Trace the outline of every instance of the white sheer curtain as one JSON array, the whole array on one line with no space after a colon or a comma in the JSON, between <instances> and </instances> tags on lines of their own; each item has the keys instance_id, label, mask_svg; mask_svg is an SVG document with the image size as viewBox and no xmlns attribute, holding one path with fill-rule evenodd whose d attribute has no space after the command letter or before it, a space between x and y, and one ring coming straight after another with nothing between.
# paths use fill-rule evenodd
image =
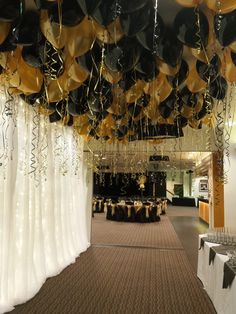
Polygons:
<instances>
[{"instance_id":1,"label":"white sheer curtain","mask_svg":"<svg viewBox=\"0 0 236 314\"><path fill-rule=\"evenodd\" d=\"M72 128L48 123L44 115L40 115L37 108L33 108L19 100L13 100L6 102L3 95L0 100L0 313L12 310L14 305L25 302L34 296L48 277L56 275L69 264L74 262L76 257L88 248L90 240L91 199L92 195L92 176L84 161L83 148L83 142L76 134Z\"/></svg>"}]
</instances>

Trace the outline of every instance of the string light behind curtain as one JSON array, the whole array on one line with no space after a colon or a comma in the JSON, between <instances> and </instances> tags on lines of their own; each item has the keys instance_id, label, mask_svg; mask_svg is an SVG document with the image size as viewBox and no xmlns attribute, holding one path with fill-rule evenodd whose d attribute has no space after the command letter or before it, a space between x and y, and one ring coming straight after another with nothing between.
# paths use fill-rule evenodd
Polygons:
<instances>
[{"instance_id":1,"label":"string light behind curtain","mask_svg":"<svg viewBox=\"0 0 236 314\"><path fill-rule=\"evenodd\" d=\"M18 100L11 100L10 104L1 96L0 103L0 128L1 132L0 151L0 277L0 313L12 310L14 305L24 302L34 296L48 277L56 275L69 264L74 262L76 257L88 248L90 239L90 213L92 193L92 176L85 163L83 153L83 141L77 137L72 128L66 128L62 126L47 123L45 117L37 112L35 108L30 108Z\"/></svg>"}]
</instances>

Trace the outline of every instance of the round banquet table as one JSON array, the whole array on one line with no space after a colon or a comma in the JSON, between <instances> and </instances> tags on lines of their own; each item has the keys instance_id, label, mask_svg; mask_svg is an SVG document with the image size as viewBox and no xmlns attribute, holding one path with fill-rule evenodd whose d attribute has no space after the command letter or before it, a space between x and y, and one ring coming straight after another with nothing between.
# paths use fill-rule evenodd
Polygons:
<instances>
[{"instance_id":1,"label":"round banquet table","mask_svg":"<svg viewBox=\"0 0 236 314\"><path fill-rule=\"evenodd\" d=\"M109 220L119 221L134 222L142 222L140 223L153 222L160 221L160 218L158 210L158 206L157 204L147 203L134 203L129 202L125 203L107 204L107 214L106 218Z\"/></svg>"}]
</instances>

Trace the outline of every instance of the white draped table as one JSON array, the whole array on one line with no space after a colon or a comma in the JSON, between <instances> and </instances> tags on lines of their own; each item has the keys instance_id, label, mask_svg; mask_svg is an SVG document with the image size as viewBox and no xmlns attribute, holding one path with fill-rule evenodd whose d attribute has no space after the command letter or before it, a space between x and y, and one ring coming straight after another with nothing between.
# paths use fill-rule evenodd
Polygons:
<instances>
[{"instance_id":1,"label":"white draped table","mask_svg":"<svg viewBox=\"0 0 236 314\"><path fill-rule=\"evenodd\" d=\"M228 259L228 256L216 253L215 257L213 262L209 266L209 258L210 248L214 246L219 246L219 244L207 242L205 241L198 254L198 267L197 274L200 280L202 281L204 288L209 296L218 314L236 314L236 277L232 282L231 286L226 289L223 289L224 264ZM206 235L199 235L199 249L200 247L200 241L202 237L206 237Z\"/></svg>"}]
</instances>

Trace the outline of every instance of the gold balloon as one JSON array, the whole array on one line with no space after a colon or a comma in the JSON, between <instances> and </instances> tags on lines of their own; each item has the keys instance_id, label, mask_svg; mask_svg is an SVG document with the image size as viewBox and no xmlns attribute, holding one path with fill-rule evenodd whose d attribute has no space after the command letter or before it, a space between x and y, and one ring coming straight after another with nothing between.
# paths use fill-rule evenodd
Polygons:
<instances>
[{"instance_id":1,"label":"gold balloon","mask_svg":"<svg viewBox=\"0 0 236 314\"><path fill-rule=\"evenodd\" d=\"M193 7L197 6L201 4L203 0L176 0L177 3L183 6L188 7Z\"/></svg>"},{"instance_id":2,"label":"gold balloon","mask_svg":"<svg viewBox=\"0 0 236 314\"><path fill-rule=\"evenodd\" d=\"M125 93L126 101L128 103L133 103L137 101L142 95L143 94L143 90L145 83L143 81L139 80Z\"/></svg>"},{"instance_id":3,"label":"gold balloon","mask_svg":"<svg viewBox=\"0 0 236 314\"><path fill-rule=\"evenodd\" d=\"M20 79L20 84L19 89L24 93L37 93L41 90L44 78L42 73L40 69L29 66L23 59L22 56L19 61L18 68L18 72Z\"/></svg>"},{"instance_id":4,"label":"gold balloon","mask_svg":"<svg viewBox=\"0 0 236 314\"><path fill-rule=\"evenodd\" d=\"M83 126L88 123L88 116L85 114L78 116L74 116L73 119L73 126L75 127L79 127L79 129L82 125Z\"/></svg>"},{"instance_id":5,"label":"gold balloon","mask_svg":"<svg viewBox=\"0 0 236 314\"><path fill-rule=\"evenodd\" d=\"M99 24L95 21L93 21L93 22L95 33L98 39L103 42L109 44L115 43L119 41L124 35L120 22L119 18L116 19L116 20L107 26L107 28L105 28Z\"/></svg>"},{"instance_id":6,"label":"gold balloon","mask_svg":"<svg viewBox=\"0 0 236 314\"><path fill-rule=\"evenodd\" d=\"M60 49L64 47L67 41L67 28L64 26L50 21L48 14L46 10L41 10L40 26L43 34L46 38L55 48Z\"/></svg>"},{"instance_id":7,"label":"gold balloon","mask_svg":"<svg viewBox=\"0 0 236 314\"><path fill-rule=\"evenodd\" d=\"M64 73L67 73L67 76L71 79L79 83L81 83L85 81L88 78L89 74L86 70L79 65L74 58L69 55L67 55L65 59L64 65L65 69Z\"/></svg>"},{"instance_id":8,"label":"gold balloon","mask_svg":"<svg viewBox=\"0 0 236 314\"><path fill-rule=\"evenodd\" d=\"M196 69L196 61L194 62L188 62L189 68L190 69L189 72L188 76L186 80L186 84L189 90L193 93L196 93L205 90L207 83L201 79Z\"/></svg>"},{"instance_id":9,"label":"gold balloon","mask_svg":"<svg viewBox=\"0 0 236 314\"><path fill-rule=\"evenodd\" d=\"M159 99L158 92L161 88L162 86L165 82L166 75L160 72L156 79L150 82L145 84L144 88L144 92L147 94L151 95L151 97L155 97L158 101Z\"/></svg>"},{"instance_id":10,"label":"gold balloon","mask_svg":"<svg viewBox=\"0 0 236 314\"><path fill-rule=\"evenodd\" d=\"M9 22L0 21L0 44L2 44L4 42L8 35L11 27L11 23Z\"/></svg>"},{"instance_id":11,"label":"gold balloon","mask_svg":"<svg viewBox=\"0 0 236 314\"><path fill-rule=\"evenodd\" d=\"M236 82L236 67L233 62L231 56L231 51L229 48L225 48L224 52L224 56L221 61L222 61L222 65L221 72L223 76L224 76L226 80L232 83Z\"/></svg>"},{"instance_id":12,"label":"gold balloon","mask_svg":"<svg viewBox=\"0 0 236 314\"><path fill-rule=\"evenodd\" d=\"M125 95L122 89L118 87L117 87L113 89L113 101L111 105L107 110L109 113L117 115L121 115L125 113L126 109L126 102Z\"/></svg>"},{"instance_id":13,"label":"gold balloon","mask_svg":"<svg viewBox=\"0 0 236 314\"><path fill-rule=\"evenodd\" d=\"M159 103L155 101L150 101L147 107L146 106L143 110L144 115L146 115L150 120L151 118L152 122L157 122L157 120L160 114L159 115L158 105Z\"/></svg>"},{"instance_id":14,"label":"gold balloon","mask_svg":"<svg viewBox=\"0 0 236 314\"><path fill-rule=\"evenodd\" d=\"M96 38L95 31L93 25L93 21L86 16L80 24L74 27L70 27L70 28L67 35L67 47L69 52L71 56L76 57L84 55L84 54L90 50Z\"/></svg>"},{"instance_id":15,"label":"gold balloon","mask_svg":"<svg viewBox=\"0 0 236 314\"><path fill-rule=\"evenodd\" d=\"M229 46L232 51L236 53L236 41L234 41L234 42L229 45Z\"/></svg>"},{"instance_id":16,"label":"gold balloon","mask_svg":"<svg viewBox=\"0 0 236 314\"><path fill-rule=\"evenodd\" d=\"M46 88L45 86L45 89L47 97L48 102L57 102L61 100L67 96L67 92L64 91L58 80L52 80Z\"/></svg>"},{"instance_id":17,"label":"gold balloon","mask_svg":"<svg viewBox=\"0 0 236 314\"><path fill-rule=\"evenodd\" d=\"M109 70L105 65L102 70L102 74L105 79L112 84L116 84L120 81L122 77L122 73L118 72L114 72Z\"/></svg>"},{"instance_id":18,"label":"gold balloon","mask_svg":"<svg viewBox=\"0 0 236 314\"><path fill-rule=\"evenodd\" d=\"M172 87L169 83L166 77L165 77L163 81L163 83L159 91L158 92L159 97L160 101L161 102L165 100L171 93L172 91Z\"/></svg>"},{"instance_id":19,"label":"gold balloon","mask_svg":"<svg viewBox=\"0 0 236 314\"><path fill-rule=\"evenodd\" d=\"M177 67L172 67L167 64L166 63L162 61L157 59L157 65L160 71L161 72L167 75L174 76L176 75L179 69L180 65L175 66Z\"/></svg>"},{"instance_id":20,"label":"gold balloon","mask_svg":"<svg viewBox=\"0 0 236 314\"><path fill-rule=\"evenodd\" d=\"M222 14L224 14L234 10L235 8L236 10L236 4L235 0L221 0L220 2L220 6L217 5L218 1L219 0L205 0L205 2L209 9L214 10L212 11L218 12L220 8Z\"/></svg>"}]
</instances>

